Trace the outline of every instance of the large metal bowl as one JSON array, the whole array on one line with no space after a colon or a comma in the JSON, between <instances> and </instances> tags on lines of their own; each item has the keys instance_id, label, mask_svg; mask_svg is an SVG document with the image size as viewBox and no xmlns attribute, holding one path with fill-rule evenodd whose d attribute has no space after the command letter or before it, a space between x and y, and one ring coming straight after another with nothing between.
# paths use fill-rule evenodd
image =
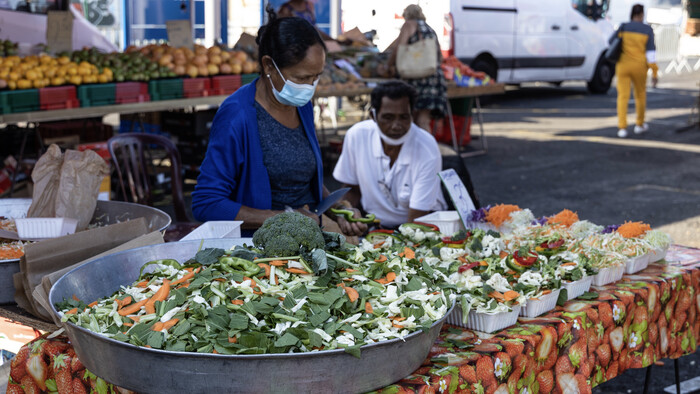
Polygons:
<instances>
[{"instance_id":1,"label":"large metal bowl","mask_svg":"<svg viewBox=\"0 0 700 394\"><path fill-rule=\"evenodd\" d=\"M445 318L434 324L428 332L416 332L406 337L363 346L360 360L340 350L332 350L306 353L253 355L223 355L165 351L140 347L110 339L70 323L64 325L78 356L88 370L111 383L142 393L171 393L238 392L242 393L339 392L364 392L388 385L410 374L420 366L435 341ZM70 271L55 283L48 296L55 314L55 304L74 295L83 300L93 300L112 295L122 285L132 284L137 278L142 264L155 259L172 258L182 262L194 256L200 245L198 240L147 246L103 257ZM230 248L242 241L229 239L206 239L202 247Z\"/></svg>"}]
</instances>

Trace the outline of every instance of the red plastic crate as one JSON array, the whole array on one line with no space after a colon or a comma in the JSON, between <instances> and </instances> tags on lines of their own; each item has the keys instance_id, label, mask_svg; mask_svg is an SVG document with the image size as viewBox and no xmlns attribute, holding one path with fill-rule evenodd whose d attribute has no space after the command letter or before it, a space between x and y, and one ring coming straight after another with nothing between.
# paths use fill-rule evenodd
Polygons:
<instances>
[{"instance_id":1,"label":"red plastic crate","mask_svg":"<svg viewBox=\"0 0 700 394\"><path fill-rule=\"evenodd\" d=\"M211 95L229 95L233 93L237 90L242 86L242 80L240 75L221 75L212 77Z\"/></svg>"},{"instance_id":2,"label":"red plastic crate","mask_svg":"<svg viewBox=\"0 0 700 394\"><path fill-rule=\"evenodd\" d=\"M470 130L472 121L472 116L467 116L453 115L453 120L458 143L461 142L461 146L466 146L470 144L471 140ZM441 120L434 120L431 122L433 133L432 133L437 141L447 144L452 144L452 136L448 117Z\"/></svg>"},{"instance_id":3,"label":"red plastic crate","mask_svg":"<svg viewBox=\"0 0 700 394\"><path fill-rule=\"evenodd\" d=\"M108 148L108 144L105 140L104 142L100 142L80 144L75 147L79 151L93 150L109 164L110 164L111 157Z\"/></svg>"},{"instance_id":4,"label":"red plastic crate","mask_svg":"<svg viewBox=\"0 0 700 394\"><path fill-rule=\"evenodd\" d=\"M150 101L150 96L148 92L148 84L140 82L124 82L116 84L115 96L115 103L120 104L146 102Z\"/></svg>"},{"instance_id":5,"label":"red plastic crate","mask_svg":"<svg viewBox=\"0 0 700 394\"><path fill-rule=\"evenodd\" d=\"M72 108L76 108L80 107L80 103L77 97L75 86L61 86L57 87L48 87L39 89L40 109L43 110L50 110Z\"/></svg>"},{"instance_id":6,"label":"red plastic crate","mask_svg":"<svg viewBox=\"0 0 700 394\"><path fill-rule=\"evenodd\" d=\"M184 78L183 81L183 93L184 97L188 98L210 96L211 82L209 78Z\"/></svg>"}]
</instances>

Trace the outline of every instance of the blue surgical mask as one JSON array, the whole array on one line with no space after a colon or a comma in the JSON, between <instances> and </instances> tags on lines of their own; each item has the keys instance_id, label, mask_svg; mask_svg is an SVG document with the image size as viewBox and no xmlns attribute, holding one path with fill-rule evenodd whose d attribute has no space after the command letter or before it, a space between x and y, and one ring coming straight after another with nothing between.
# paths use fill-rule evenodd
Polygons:
<instances>
[{"instance_id":1,"label":"blue surgical mask","mask_svg":"<svg viewBox=\"0 0 700 394\"><path fill-rule=\"evenodd\" d=\"M273 64L284 82L284 85L281 91L277 90L271 80L269 74L268 74L272 87L273 95L281 104L299 107L306 105L314 95L319 79L316 79L312 85L306 84L298 84L292 81L285 79L273 59Z\"/></svg>"}]
</instances>

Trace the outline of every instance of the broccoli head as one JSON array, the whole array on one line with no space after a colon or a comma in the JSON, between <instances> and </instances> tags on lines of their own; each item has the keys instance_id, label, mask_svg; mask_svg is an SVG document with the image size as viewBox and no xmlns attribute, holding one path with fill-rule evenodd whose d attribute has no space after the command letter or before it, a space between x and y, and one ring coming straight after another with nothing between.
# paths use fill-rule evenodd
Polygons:
<instances>
[{"instance_id":1,"label":"broccoli head","mask_svg":"<svg viewBox=\"0 0 700 394\"><path fill-rule=\"evenodd\" d=\"M304 215L297 212L285 212L267 219L259 229L253 234L253 242L256 247L263 249L265 255L270 257L275 256L282 257L298 255L302 247L308 251L318 248L323 248L325 245L323 233L316 222L312 219Z\"/></svg>"}]
</instances>

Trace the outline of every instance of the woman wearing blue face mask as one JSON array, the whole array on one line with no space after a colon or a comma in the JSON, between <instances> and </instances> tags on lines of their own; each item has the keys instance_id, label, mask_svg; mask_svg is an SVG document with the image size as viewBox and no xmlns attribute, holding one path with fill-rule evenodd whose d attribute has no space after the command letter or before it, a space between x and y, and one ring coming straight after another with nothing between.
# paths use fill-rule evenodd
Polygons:
<instances>
[{"instance_id":1,"label":"woman wearing blue face mask","mask_svg":"<svg viewBox=\"0 0 700 394\"><path fill-rule=\"evenodd\" d=\"M318 216L309 211L309 207L314 207L328 192L323 185L323 172L321 154L314 127L312 97L325 64L326 48L316 29L307 21L301 18L277 18L269 6L269 22L258 31L259 60L262 76L250 84L243 86L223 102L212 123L209 143L193 195L192 207L195 218L200 221L217 220L244 220L243 230L255 230L268 218L290 207L318 221ZM338 219L338 225L345 234L358 235L366 230L366 225Z\"/></svg>"}]
</instances>

